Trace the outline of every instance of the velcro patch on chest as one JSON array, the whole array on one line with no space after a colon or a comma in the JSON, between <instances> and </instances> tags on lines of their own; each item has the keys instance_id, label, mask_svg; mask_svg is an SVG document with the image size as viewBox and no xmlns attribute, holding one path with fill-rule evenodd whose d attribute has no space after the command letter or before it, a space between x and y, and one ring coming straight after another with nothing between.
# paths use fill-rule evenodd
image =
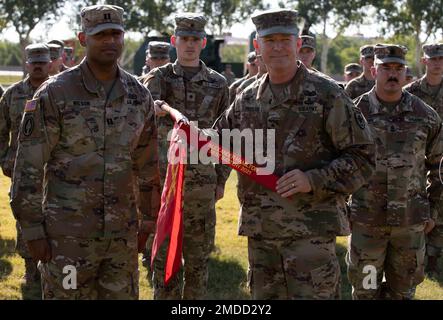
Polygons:
<instances>
[{"instance_id":1,"label":"velcro patch on chest","mask_svg":"<svg viewBox=\"0 0 443 320\"><path fill-rule=\"evenodd\" d=\"M38 99L33 99L35 100L28 100L26 103L25 107L24 112L34 112L36 110Z\"/></svg>"}]
</instances>

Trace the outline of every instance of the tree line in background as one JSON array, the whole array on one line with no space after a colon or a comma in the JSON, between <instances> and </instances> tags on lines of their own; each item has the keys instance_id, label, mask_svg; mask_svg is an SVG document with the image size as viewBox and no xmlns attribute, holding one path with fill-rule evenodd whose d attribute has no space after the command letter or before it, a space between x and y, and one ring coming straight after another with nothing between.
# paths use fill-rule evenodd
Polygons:
<instances>
[{"instance_id":1,"label":"tree line in background","mask_svg":"<svg viewBox=\"0 0 443 320\"><path fill-rule=\"evenodd\" d=\"M336 50L344 50L354 62L358 60L358 40L342 36L347 27L371 23L383 35L391 33L397 37L388 39L380 37L380 41L392 40L408 46L411 51L408 58L413 57L412 65L420 75L422 71L419 61L421 54L421 46L433 35L438 39L443 39L443 0L331 0L288 0L279 2L280 7L293 8L299 11L304 33L312 32L313 28L322 30L317 35L317 67L322 71L328 73L339 73L343 70L342 66L351 60L346 59L340 60L345 53ZM263 0L110 0L105 3L118 5L125 8L125 22L127 31L140 32L145 35L153 29L165 34L171 34L173 30L173 13L187 11L203 12L209 20L207 28L213 35L220 35L235 23L245 21L256 10L262 10L268 7ZM71 29L79 30L79 11L82 6L105 2L94 0L37 0L33 1L17 0L1 0L0 5L0 33L4 28L12 26L17 33L22 57L26 46L31 42L30 33L40 22L50 27L61 15L66 14L65 6L68 2L72 9ZM3 53L2 43L0 61L12 61L15 53ZM328 26L332 26L335 32L334 38L327 38L326 33ZM344 46L346 43L352 47Z\"/></svg>"}]
</instances>

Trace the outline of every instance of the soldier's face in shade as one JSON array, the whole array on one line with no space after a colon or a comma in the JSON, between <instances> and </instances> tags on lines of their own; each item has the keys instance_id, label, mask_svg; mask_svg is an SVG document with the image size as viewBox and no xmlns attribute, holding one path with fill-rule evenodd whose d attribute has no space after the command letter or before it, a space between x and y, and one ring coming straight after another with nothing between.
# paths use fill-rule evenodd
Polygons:
<instances>
[{"instance_id":1,"label":"soldier's face in shade","mask_svg":"<svg viewBox=\"0 0 443 320\"><path fill-rule=\"evenodd\" d=\"M49 71L51 64L51 62L35 62L33 63L26 63L27 69L29 76L32 80L39 81L46 79L48 77Z\"/></svg>"},{"instance_id":2,"label":"soldier's face in shade","mask_svg":"<svg viewBox=\"0 0 443 320\"><path fill-rule=\"evenodd\" d=\"M112 65L116 64L118 59L121 55L124 45L124 32L116 29L107 29L93 35L87 35L82 32L79 35L79 40L82 46L86 47L86 54L88 59L92 60L98 64L105 65Z\"/></svg>"},{"instance_id":3,"label":"soldier's face in shade","mask_svg":"<svg viewBox=\"0 0 443 320\"><path fill-rule=\"evenodd\" d=\"M61 57L60 58L52 60L51 63L50 70L49 68L49 73L50 75L54 75L58 73L59 73L60 69L61 64L62 66L63 61Z\"/></svg>"},{"instance_id":4,"label":"soldier's face in shade","mask_svg":"<svg viewBox=\"0 0 443 320\"><path fill-rule=\"evenodd\" d=\"M443 56L439 57L427 58L422 58L422 62L427 68L427 73L437 76L439 75L443 75Z\"/></svg>"},{"instance_id":5,"label":"soldier's face in shade","mask_svg":"<svg viewBox=\"0 0 443 320\"><path fill-rule=\"evenodd\" d=\"M301 47L301 39L300 39L294 35L277 33L258 38L256 42L258 54L261 54L264 64L267 66L268 70L275 70L286 69L292 66L296 63L297 47Z\"/></svg>"},{"instance_id":6,"label":"soldier's face in shade","mask_svg":"<svg viewBox=\"0 0 443 320\"><path fill-rule=\"evenodd\" d=\"M361 56L360 61L361 66L362 64L363 70L368 70L369 72L374 65L374 58L373 56L369 56L367 57L362 57Z\"/></svg>"},{"instance_id":7,"label":"soldier's face in shade","mask_svg":"<svg viewBox=\"0 0 443 320\"><path fill-rule=\"evenodd\" d=\"M201 38L194 36L176 36L172 35L171 38L171 44L176 48L177 54L178 59L182 61L189 62L194 62L199 60L201 51L205 48L206 44L206 38Z\"/></svg>"},{"instance_id":8,"label":"soldier's face in shade","mask_svg":"<svg viewBox=\"0 0 443 320\"><path fill-rule=\"evenodd\" d=\"M370 70L376 81L377 90L380 90L388 94L392 94L401 91L406 79L406 70L405 65L398 63L385 63L381 64L378 64Z\"/></svg>"},{"instance_id":9,"label":"soldier's face in shade","mask_svg":"<svg viewBox=\"0 0 443 320\"><path fill-rule=\"evenodd\" d=\"M303 47L305 48L300 48L300 49L297 55L299 59L306 67L311 68L312 66L312 64L315 58L316 52L311 48Z\"/></svg>"},{"instance_id":10,"label":"soldier's face in shade","mask_svg":"<svg viewBox=\"0 0 443 320\"><path fill-rule=\"evenodd\" d=\"M345 73L344 76L345 82L348 82L361 75L360 74L359 72L351 72L348 74Z\"/></svg>"},{"instance_id":11,"label":"soldier's face in shade","mask_svg":"<svg viewBox=\"0 0 443 320\"><path fill-rule=\"evenodd\" d=\"M248 62L246 67L247 67L249 76L252 76L256 75L258 72L258 63L257 59L252 62Z\"/></svg>"}]
</instances>

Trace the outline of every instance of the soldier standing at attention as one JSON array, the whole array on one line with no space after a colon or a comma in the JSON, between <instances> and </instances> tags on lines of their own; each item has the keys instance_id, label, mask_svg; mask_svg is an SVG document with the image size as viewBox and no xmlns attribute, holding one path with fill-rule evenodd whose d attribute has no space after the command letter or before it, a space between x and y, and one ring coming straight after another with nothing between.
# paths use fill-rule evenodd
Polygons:
<instances>
[{"instance_id":1,"label":"soldier standing at attention","mask_svg":"<svg viewBox=\"0 0 443 320\"><path fill-rule=\"evenodd\" d=\"M228 86L226 80L222 75L207 67L200 59L200 54L206 43L206 35L204 29L207 20L200 14L183 13L175 17L176 26L174 34L171 38L171 44L177 49L177 61L155 69L140 79L150 91L154 100L162 100L185 115L191 121L198 121L198 126L202 128L209 128L221 113L227 109L229 100ZM215 202L223 197L225 181L219 182L217 173L221 166L199 164L188 164L186 168L183 205L184 224L183 257L184 261L183 284L178 273L167 286L164 286L164 270L166 255L167 241L162 247L154 263L154 299L204 299L206 291L208 278L208 265L209 255L214 246L215 228ZM160 168L161 176L164 180L168 163L167 154L169 143L167 139L168 133L173 127L173 121L168 117L158 117Z\"/></svg>"},{"instance_id":2,"label":"soldier standing at attention","mask_svg":"<svg viewBox=\"0 0 443 320\"><path fill-rule=\"evenodd\" d=\"M351 213L352 233L347 257L348 277L352 286L352 299L413 299L416 286L421 283L424 279L425 234L432 230L440 208L443 187L439 179L439 164L443 151L443 136L441 119L433 109L417 97L402 89L405 78L405 62L406 47L389 44L377 44L375 48L375 64L372 70L376 83L373 89L354 101L366 117L376 143L376 171L367 184L352 194ZM429 187L427 187L427 173L429 169ZM373 281L365 281L369 275ZM382 284L383 274L387 280Z\"/></svg>"},{"instance_id":3,"label":"soldier standing at attention","mask_svg":"<svg viewBox=\"0 0 443 320\"><path fill-rule=\"evenodd\" d=\"M362 71L362 69L360 65L356 63L349 63L351 64L347 64L344 69L344 77L345 83L347 83L361 75Z\"/></svg>"},{"instance_id":4,"label":"soldier standing at attention","mask_svg":"<svg viewBox=\"0 0 443 320\"><path fill-rule=\"evenodd\" d=\"M159 178L157 154L157 134L153 101L148 90L131 75L120 68L117 63L124 46L123 9L117 6L99 5L86 7L81 10L81 20L82 30L78 36L80 44L86 48L86 57L80 64L48 80L26 104L19 134L19 143L11 195L12 209L22 228L23 236L35 261L40 260L39 269L42 276L43 299L138 299L138 252L144 249L147 235L155 229L155 221L159 206ZM67 284L64 280L68 273L76 272L76 283ZM134 185L138 185L139 200L137 204ZM142 222L138 217L137 209L141 210Z\"/></svg>"},{"instance_id":5,"label":"soldier standing at attention","mask_svg":"<svg viewBox=\"0 0 443 320\"><path fill-rule=\"evenodd\" d=\"M148 43L148 48L146 51L146 57L145 66L143 67L142 74L143 75L147 74L151 69L162 66L170 62L169 52L170 44L166 42L156 41L152 41Z\"/></svg>"},{"instance_id":6,"label":"soldier standing at attention","mask_svg":"<svg viewBox=\"0 0 443 320\"><path fill-rule=\"evenodd\" d=\"M435 110L442 119L443 116L443 43L435 43L422 46L424 54L421 60L426 67L426 74L420 79L419 79L405 87L405 90L420 98ZM438 268L438 258L441 256L443 247L443 214L439 214L437 219L435 228L427 235L427 248L426 252L427 258L427 270L430 274L434 273L438 274L441 272ZM443 203L441 203L439 207L443 208Z\"/></svg>"},{"instance_id":7,"label":"soldier standing at attention","mask_svg":"<svg viewBox=\"0 0 443 320\"><path fill-rule=\"evenodd\" d=\"M335 249L337 235L349 235L349 228L345 200L347 195L361 187L373 173L373 142L365 119L340 87L332 81L309 69L297 59L297 52L301 46L297 24L297 11L280 9L261 12L251 17L257 31L254 46L266 65L268 72L237 95L235 101L213 126L220 132L224 129L253 129L275 130L275 174L281 177L278 181L276 193L264 188L244 176L239 176L239 194L241 206L239 234L248 237L249 283L253 299L335 299L340 297L340 270Z\"/></svg>"},{"instance_id":8,"label":"soldier standing at attention","mask_svg":"<svg viewBox=\"0 0 443 320\"><path fill-rule=\"evenodd\" d=\"M247 74L243 77L233 82L229 87L230 104L234 101L237 90L238 87L245 81L255 76L258 72L258 63L255 51L254 52L250 52L248 55L246 67L247 69Z\"/></svg>"},{"instance_id":9,"label":"soldier standing at attention","mask_svg":"<svg viewBox=\"0 0 443 320\"><path fill-rule=\"evenodd\" d=\"M49 76L53 76L61 72L61 70L63 66L63 58L62 60L63 49L64 48L59 45L54 43L48 43L49 50L50 52L51 64L49 72Z\"/></svg>"},{"instance_id":10,"label":"soldier standing at attention","mask_svg":"<svg viewBox=\"0 0 443 320\"><path fill-rule=\"evenodd\" d=\"M371 73L371 68L374 63L374 49L372 45L365 45L360 48L360 63L363 68L363 73L358 77L352 80L346 85L345 90L351 99L354 99L372 89L375 83L374 79Z\"/></svg>"},{"instance_id":11,"label":"soldier standing at attention","mask_svg":"<svg viewBox=\"0 0 443 320\"><path fill-rule=\"evenodd\" d=\"M302 44L297 54L297 58L309 69L313 69L313 62L316 56L316 41L315 37L307 35L301 35L300 38L302 42Z\"/></svg>"},{"instance_id":12,"label":"soldier standing at attention","mask_svg":"<svg viewBox=\"0 0 443 320\"><path fill-rule=\"evenodd\" d=\"M5 92L0 102L0 156L1 165L4 175L11 178L15 162L17 150L17 138L19 133L19 129L25 106L27 100L31 100L37 88L49 77L48 72L50 68L50 53L47 45L41 43L29 45L24 49L27 57L26 66L28 73L25 79L10 86ZM40 282L40 274L37 269L37 263L33 261L25 242L22 233L19 223L16 223L17 235L16 250L25 261L25 273L24 278L26 285L31 285Z\"/></svg>"}]
</instances>

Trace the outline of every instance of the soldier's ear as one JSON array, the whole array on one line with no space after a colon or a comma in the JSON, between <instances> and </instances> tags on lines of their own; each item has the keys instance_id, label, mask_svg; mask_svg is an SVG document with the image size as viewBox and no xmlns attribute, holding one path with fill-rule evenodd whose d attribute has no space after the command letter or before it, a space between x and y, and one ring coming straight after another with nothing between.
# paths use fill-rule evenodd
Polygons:
<instances>
[{"instance_id":1,"label":"soldier's ear","mask_svg":"<svg viewBox=\"0 0 443 320\"><path fill-rule=\"evenodd\" d=\"M300 50L302 45L302 39L299 37L297 37L296 40L296 48L297 54ZM315 53L315 50L314 51Z\"/></svg>"},{"instance_id":2,"label":"soldier's ear","mask_svg":"<svg viewBox=\"0 0 443 320\"><path fill-rule=\"evenodd\" d=\"M84 32L80 32L78 35L78 39L81 45L81 46L86 47L86 34Z\"/></svg>"},{"instance_id":3,"label":"soldier's ear","mask_svg":"<svg viewBox=\"0 0 443 320\"><path fill-rule=\"evenodd\" d=\"M175 35L171 35L170 40L171 45L174 47L176 47L176 37Z\"/></svg>"},{"instance_id":4,"label":"soldier's ear","mask_svg":"<svg viewBox=\"0 0 443 320\"><path fill-rule=\"evenodd\" d=\"M207 37L203 38L202 47L203 50L206 46L207 42L207 38L205 38Z\"/></svg>"},{"instance_id":5,"label":"soldier's ear","mask_svg":"<svg viewBox=\"0 0 443 320\"><path fill-rule=\"evenodd\" d=\"M427 59L425 57L421 57L420 60L420 61L423 65L427 65Z\"/></svg>"}]
</instances>

